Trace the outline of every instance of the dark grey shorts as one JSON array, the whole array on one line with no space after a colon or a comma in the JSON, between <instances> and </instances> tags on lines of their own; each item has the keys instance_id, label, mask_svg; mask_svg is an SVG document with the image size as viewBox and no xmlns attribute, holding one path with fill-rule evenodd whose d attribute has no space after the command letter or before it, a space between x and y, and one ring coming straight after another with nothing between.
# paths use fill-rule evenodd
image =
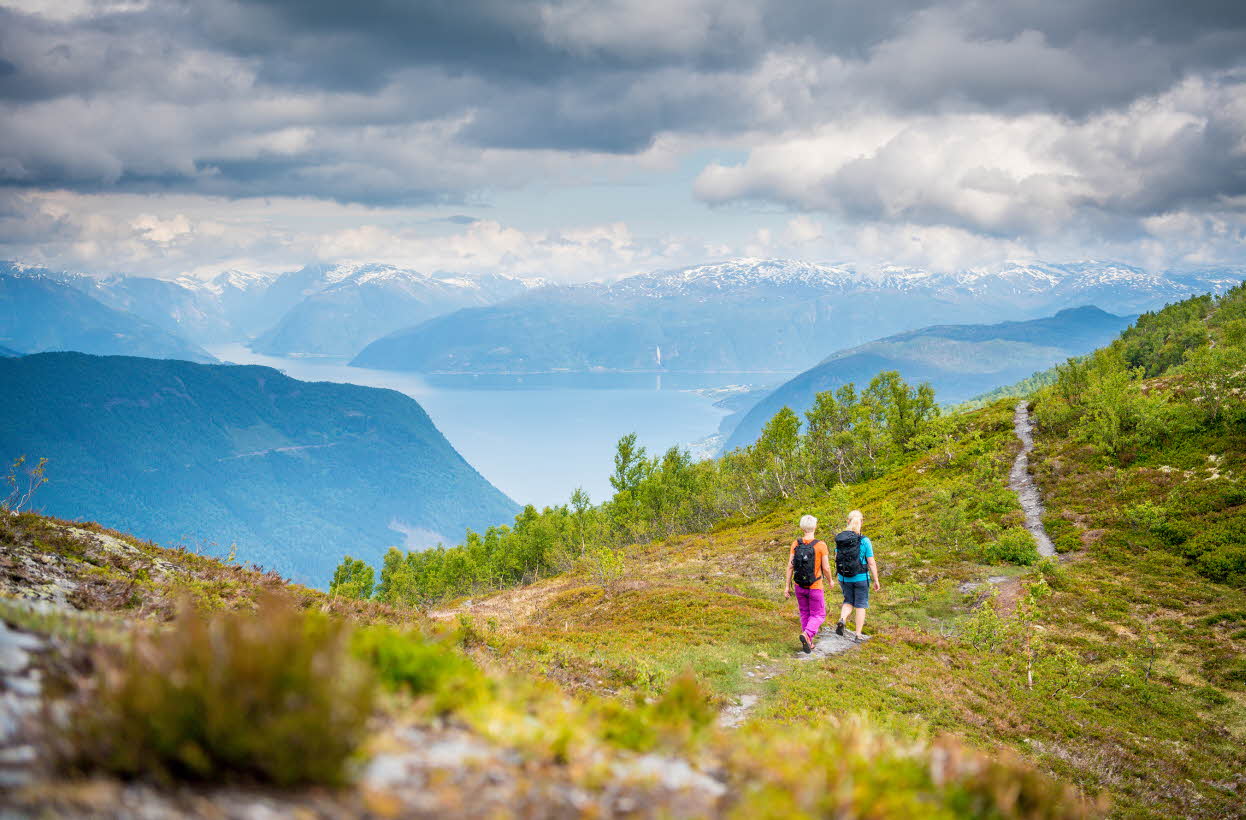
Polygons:
<instances>
[{"instance_id":1,"label":"dark grey shorts","mask_svg":"<svg viewBox=\"0 0 1246 820\"><path fill-rule=\"evenodd\" d=\"M843 595L844 602L858 608L868 608L868 604L870 585L870 581L845 582L841 581L840 585Z\"/></svg>"}]
</instances>

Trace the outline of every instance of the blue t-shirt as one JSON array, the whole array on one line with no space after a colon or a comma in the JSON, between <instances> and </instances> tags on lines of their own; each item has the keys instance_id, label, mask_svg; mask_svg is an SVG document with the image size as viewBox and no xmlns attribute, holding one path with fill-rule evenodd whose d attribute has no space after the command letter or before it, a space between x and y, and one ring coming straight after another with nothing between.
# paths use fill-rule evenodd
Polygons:
<instances>
[{"instance_id":1,"label":"blue t-shirt","mask_svg":"<svg viewBox=\"0 0 1246 820\"><path fill-rule=\"evenodd\" d=\"M869 558L873 557L872 545L868 537L861 535L860 542L860 556L863 563ZM837 574L837 578L841 582L851 583L855 582L868 581L870 576L868 571L856 575L848 577Z\"/></svg>"}]
</instances>

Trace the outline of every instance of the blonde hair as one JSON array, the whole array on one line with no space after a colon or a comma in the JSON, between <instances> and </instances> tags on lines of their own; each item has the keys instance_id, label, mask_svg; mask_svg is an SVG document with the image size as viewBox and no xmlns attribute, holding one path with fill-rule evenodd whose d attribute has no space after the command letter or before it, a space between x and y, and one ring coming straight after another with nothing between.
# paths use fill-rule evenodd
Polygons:
<instances>
[{"instance_id":1,"label":"blonde hair","mask_svg":"<svg viewBox=\"0 0 1246 820\"><path fill-rule=\"evenodd\" d=\"M807 533L810 533L816 530L818 522L817 518L810 514L805 514L800 518L799 525L801 530Z\"/></svg>"},{"instance_id":2,"label":"blonde hair","mask_svg":"<svg viewBox=\"0 0 1246 820\"><path fill-rule=\"evenodd\" d=\"M860 510L852 510L848 515L846 529L859 533L861 532L863 521L863 515Z\"/></svg>"}]
</instances>

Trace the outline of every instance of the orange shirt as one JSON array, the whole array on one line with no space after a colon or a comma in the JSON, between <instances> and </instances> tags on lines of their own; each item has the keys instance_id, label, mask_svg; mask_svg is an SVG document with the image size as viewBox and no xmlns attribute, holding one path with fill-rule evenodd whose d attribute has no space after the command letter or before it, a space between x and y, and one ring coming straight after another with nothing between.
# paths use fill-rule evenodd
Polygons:
<instances>
[{"instance_id":1,"label":"orange shirt","mask_svg":"<svg viewBox=\"0 0 1246 820\"><path fill-rule=\"evenodd\" d=\"M828 548L825 542L817 540L814 546L815 552L815 578L817 579L810 589L823 589L823 564L824 560L828 560L829 555ZM791 546L790 555L793 558L797 543L795 540ZM806 543L802 537L799 542Z\"/></svg>"}]
</instances>

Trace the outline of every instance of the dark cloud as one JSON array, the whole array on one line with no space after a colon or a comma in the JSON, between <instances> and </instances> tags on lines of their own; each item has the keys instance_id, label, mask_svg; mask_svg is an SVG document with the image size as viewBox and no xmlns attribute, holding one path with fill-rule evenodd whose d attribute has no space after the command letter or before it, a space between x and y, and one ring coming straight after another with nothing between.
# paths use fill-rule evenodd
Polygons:
<instances>
[{"instance_id":1,"label":"dark cloud","mask_svg":"<svg viewBox=\"0 0 1246 820\"><path fill-rule=\"evenodd\" d=\"M170 0L61 20L0 8L0 186L84 190L183 191L234 196L295 195L379 204L458 201L492 185L517 184L588 153L626 155L644 151L663 135L764 145L785 134L816 134L868 118L952 121L940 138L979 134L977 117L1000 123L1042 115L1058 133L1069 129L1067 152L1034 148L1054 169L1032 170L987 157L951 184L908 171L921 149L883 142L831 173L791 172L822 187L756 172L700 188L712 202L751 196L862 219L915 219L1007 234L1034 229L1084 207L1128 217L1220 201L1243 192L1239 98L1219 93L1220 102L1176 107L1201 122L1194 136L1161 140L1154 153L1115 142L1110 129L1088 136L1082 125L1149 104L1193 78L1213 98L1246 68L1246 3L1154 0L875 0L353 0ZM1146 191L1111 185L1096 176L1096 166L1146 174ZM1017 198L1014 208L981 205L995 196ZM1100 145L1112 145L1106 164L1093 156Z\"/></svg>"}]
</instances>

